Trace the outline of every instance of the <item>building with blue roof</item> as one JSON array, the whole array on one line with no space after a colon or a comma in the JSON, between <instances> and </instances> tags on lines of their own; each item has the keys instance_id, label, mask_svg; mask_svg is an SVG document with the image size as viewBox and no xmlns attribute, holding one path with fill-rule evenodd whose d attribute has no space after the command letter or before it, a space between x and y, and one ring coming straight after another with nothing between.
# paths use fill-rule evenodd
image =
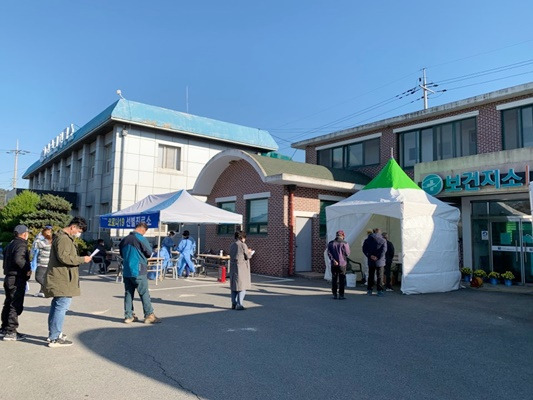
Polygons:
<instances>
[{"instance_id":1,"label":"building with blue roof","mask_svg":"<svg viewBox=\"0 0 533 400\"><path fill-rule=\"evenodd\" d=\"M78 193L77 204L73 205L78 214L88 219L90 232L98 231L98 216L125 208L149 194L163 193L183 189L191 189L204 165L219 152L229 149L239 149L254 153L263 153L278 150L277 144L267 131L193 115L120 98L76 131L73 124L44 146L40 158L27 169L22 178L29 180L29 190Z\"/></svg>"}]
</instances>

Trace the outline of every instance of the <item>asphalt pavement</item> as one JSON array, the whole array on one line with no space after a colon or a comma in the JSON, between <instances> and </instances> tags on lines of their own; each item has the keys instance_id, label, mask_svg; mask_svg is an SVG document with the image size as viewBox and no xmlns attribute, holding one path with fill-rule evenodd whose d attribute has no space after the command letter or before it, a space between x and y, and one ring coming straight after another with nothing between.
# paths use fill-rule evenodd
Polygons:
<instances>
[{"instance_id":1,"label":"asphalt pavement","mask_svg":"<svg viewBox=\"0 0 533 400\"><path fill-rule=\"evenodd\" d=\"M285 279L253 275L253 289L245 296L246 311L231 310L229 283L217 283L214 271L207 278L167 279L157 286L150 282L152 300L157 316L164 320L160 325L123 324L123 285L115 282L112 276L81 274L82 296L74 298L63 328L74 346L64 348L47 348L46 343L49 299L33 297L39 285L31 281L18 331L29 335L28 341L0 342L2 399L129 399L134 398L185 399L404 399L530 399L533 392L532 364L533 356L533 296L528 293L511 293L465 289L449 293L405 296L396 291L381 298L366 295L366 288L347 289L347 300L332 300L327 282L319 280ZM141 302L137 298L135 305L137 315L142 314Z\"/></svg>"}]
</instances>

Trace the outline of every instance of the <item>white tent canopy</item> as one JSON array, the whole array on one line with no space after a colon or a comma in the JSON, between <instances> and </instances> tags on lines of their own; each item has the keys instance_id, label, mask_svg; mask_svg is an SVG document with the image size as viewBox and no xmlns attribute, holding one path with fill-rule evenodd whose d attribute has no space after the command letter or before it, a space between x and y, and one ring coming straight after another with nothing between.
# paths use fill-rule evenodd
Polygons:
<instances>
[{"instance_id":1,"label":"white tent canopy","mask_svg":"<svg viewBox=\"0 0 533 400\"><path fill-rule=\"evenodd\" d=\"M243 219L241 214L233 213L211 205L197 199L185 190L163 194L154 195L150 195L136 203L122 210L112 213L100 216L100 226L110 228L134 228L136 223L140 221L148 222L149 227L156 227L158 222L165 223L173 222L187 224L242 224Z\"/></svg>"},{"instance_id":2,"label":"white tent canopy","mask_svg":"<svg viewBox=\"0 0 533 400\"><path fill-rule=\"evenodd\" d=\"M136 203L122 210L112 213L100 216L100 227L118 229L133 229L140 222L146 222L149 228L157 228L161 231L160 227L161 223L203 224L242 224L243 218L241 214L233 213L211 205L197 199L185 190L163 194L154 195L150 195ZM198 242L197 251L200 252L200 239L198 234ZM158 239L158 249L160 243Z\"/></svg>"},{"instance_id":3,"label":"white tent canopy","mask_svg":"<svg viewBox=\"0 0 533 400\"><path fill-rule=\"evenodd\" d=\"M403 275L401 285L402 292L406 294L444 292L458 289L460 280L457 226L460 214L459 210L431 196L418 187L401 169L392 158L378 176L363 189L348 198L326 208L328 240L334 239L336 230L345 230L346 240L351 245L365 228L373 215L380 215L400 220L401 228L401 259Z\"/></svg>"}]
</instances>

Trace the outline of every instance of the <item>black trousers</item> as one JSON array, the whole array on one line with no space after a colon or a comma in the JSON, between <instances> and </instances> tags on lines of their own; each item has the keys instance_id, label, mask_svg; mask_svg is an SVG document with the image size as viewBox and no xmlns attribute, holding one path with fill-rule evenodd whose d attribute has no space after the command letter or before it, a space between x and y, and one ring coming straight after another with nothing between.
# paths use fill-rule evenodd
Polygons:
<instances>
[{"instance_id":1,"label":"black trousers","mask_svg":"<svg viewBox=\"0 0 533 400\"><path fill-rule=\"evenodd\" d=\"M377 287L377 291L383 291L382 282L382 268L384 267L378 267L375 262L369 260L369 274L367 284L367 290L372 290L374 285L374 280L375 276L377 277L377 281L376 283Z\"/></svg>"},{"instance_id":2,"label":"black trousers","mask_svg":"<svg viewBox=\"0 0 533 400\"><path fill-rule=\"evenodd\" d=\"M345 289L346 283L346 266L343 267L339 266L331 266L332 276L332 292L335 297L339 291L339 296L343 297Z\"/></svg>"},{"instance_id":3,"label":"black trousers","mask_svg":"<svg viewBox=\"0 0 533 400\"><path fill-rule=\"evenodd\" d=\"M387 288L392 288L391 283L391 274L392 260L388 261L387 260L384 268L385 284L386 289Z\"/></svg>"},{"instance_id":4,"label":"black trousers","mask_svg":"<svg viewBox=\"0 0 533 400\"><path fill-rule=\"evenodd\" d=\"M0 328L4 329L7 333L15 333L19 325L18 322L18 317L22 312L25 293L26 283L25 277L11 276L6 276L4 280L5 300L1 315L2 324Z\"/></svg>"},{"instance_id":5,"label":"black trousers","mask_svg":"<svg viewBox=\"0 0 533 400\"><path fill-rule=\"evenodd\" d=\"M47 271L47 267L38 266L35 272L35 279L41 286L40 292L43 292L44 282L45 276Z\"/></svg>"}]
</instances>

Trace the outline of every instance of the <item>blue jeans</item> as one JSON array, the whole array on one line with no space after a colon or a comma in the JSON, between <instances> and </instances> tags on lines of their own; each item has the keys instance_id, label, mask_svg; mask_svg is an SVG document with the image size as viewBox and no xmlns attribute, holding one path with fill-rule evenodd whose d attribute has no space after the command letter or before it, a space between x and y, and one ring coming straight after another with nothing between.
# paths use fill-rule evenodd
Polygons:
<instances>
[{"instance_id":1,"label":"blue jeans","mask_svg":"<svg viewBox=\"0 0 533 400\"><path fill-rule=\"evenodd\" d=\"M136 288L139 295L142 303L144 314L144 318L153 313L153 308L151 302L149 293L147 275L140 275L136 277L125 277L123 278L125 290L124 311L125 318L131 318L133 315L133 301Z\"/></svg>"},{"instance_id":2,"label":"blue jeans","mask_svg":"<svg viewBox=\"0 0 533 400\"><path fill-rule=\"evenodd\" d=\"M58 339L60 334L61 334L66 313L70 306L73 297L54 297L51 303L48 319L49 337L52 341Z\"/></svg>"},{"instance_id":3,"label":"blue jeans","mask_svg":"<svg viewBox=\"0 0 533 400\"><path fill-rule=\"evenodd\" d=\"M187 265L188 272L190 273L194 273L195 271L194 263L192 262L191 257L189 254L184 254L180 256L178 260L178 276L181 276L184 269Z\"/></svg>"},{"instance_id":4,"label":"blue jeans","mask_svg":"<svg viewBox=\"0 0 533 400\"><path fill-rule=\"evenodd\" d=\"M246 294L246 290L241 290L243 291L231 291L231 297L232 305L238 305L243 306L243 301Z\"/></svg>"}]
</instances>

